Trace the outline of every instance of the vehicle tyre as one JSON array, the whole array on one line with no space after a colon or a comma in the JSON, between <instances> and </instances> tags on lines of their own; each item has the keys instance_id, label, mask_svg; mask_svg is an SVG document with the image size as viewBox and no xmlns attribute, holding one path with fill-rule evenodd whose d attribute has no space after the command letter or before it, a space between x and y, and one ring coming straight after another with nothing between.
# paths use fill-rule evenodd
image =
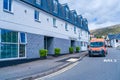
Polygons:
<instances>
[{"instance_id":1,"label":"vehicle tyre","mask_svg":"<svg viewBox=\"0 0 120 80\"><path fill-rule=\"evenodd\" d=\"M90 55L89 53L89 57L92 57L91 53Z\"/></svg>"}]
</instances>

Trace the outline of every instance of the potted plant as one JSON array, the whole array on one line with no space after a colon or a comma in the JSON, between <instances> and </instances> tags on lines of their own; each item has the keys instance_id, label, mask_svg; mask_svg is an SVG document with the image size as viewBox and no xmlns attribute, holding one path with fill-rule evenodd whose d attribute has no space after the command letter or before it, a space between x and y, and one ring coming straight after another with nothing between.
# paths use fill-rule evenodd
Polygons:
<instances>
[{"instance_id":1,"label":"potted plant","mask_svg":"<svg viewBox=\"0 0 120 80\"><path fill-rule=\"evenodd\" d=\"M80 47L76 47L76 52L79 53L80 51Z\"/></svg>"},{"instance_id":2,"label":"potted plant","mask_svg":"<svg viewBox=\"0 0 120 80\"><path fill-rule=\"evenodd\" d=\"M46 59L47 57L48 50L44 49L40 49L42 50L39 50L40 58L42 59Z\"/></svg>"},{"instance_id":3,"label":"potted plant","mask_svg":"<svg viewBox=\"0 0 120 80\"><path fill-rule=\"evenodd\" d=\"M69 53L74 53L74 48L73 47L69 47Z\"/></svg>"},{"instance_id":4,"label":"potted plant","mask_svg":"<svg viewBox=\"0 0 120 80\"><path fill-rule=\"evenodd\" d=\"M60 48L55 48L54 50L55 56L59 56L61 51Z\"/></svg>"}]
</instances>

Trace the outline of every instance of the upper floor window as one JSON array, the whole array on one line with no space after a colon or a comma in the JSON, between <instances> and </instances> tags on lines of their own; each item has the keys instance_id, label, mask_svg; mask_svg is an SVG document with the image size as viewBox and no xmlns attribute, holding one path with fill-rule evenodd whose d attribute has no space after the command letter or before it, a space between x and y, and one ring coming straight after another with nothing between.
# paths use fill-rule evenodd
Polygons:
<instances>
[{"instance_id":1,"label":"upper floor window","mask_svg":"<svg viewBox=\"0 0 120 80\"><path fill-rule=\"evenodd\" d=\"M35 10L34 15L34 19L38 21L39 21L39 11Z\"/></svg>"},{"instance_id":2,"label":"upper floor window","mask_svg":"<svg viewBox=\"0 0 120 80\"><path fill-rule=\"evenodd\" d=\"M3 6L4 10L9 11L11 12L12 10L12 0L4 0L3 2Z\"/></svg>"},{"instance_id":3,"label":"upper floor window","mask_svg":"<svg viewBox=\"0 0 120 80\"><path fill-rule=\"evenodd\" d=\"M65 30L68 31L68 25L69 24L65 23Z\"/></svg>"},{"instance_id":4,"label":"upper floor window","mask_svg":"<svg viewBox=\"0 0 120 80\"><path fill-rule=\"evenodd\" d=\"M67 7L66 9L66 19L70 18L69 17L69 11Z\"/></svg>"},{"instance_id":5,"label":"upper floor window","mask_svg":"<svg viewBox=\"0 0 120 80\"><path fill-rule=\"evenodd\" d=\"M83 25L83 19L81 17L80 22L81 28Z\"/></svg>"},{"instance_id":6,"label":"upper floor window","mask_svg":"<svg viewBox=\"0 0 120 80\"><path fill-rule=\"evenodd\" d=\"M56 19L54 17L53 20L53 26L56 27L57 27L56 23Z\"/></svg>"},{"instance_id":7,"label":"upper floor window","mask_svg":"<svg viewBox=\"0 0 120 80\"><path fill-rule=\"evenodd\" d=\"M58 4L56 0L53 0L53 6L54 4L53 10L56 14L58 11Z\"/></svg>"},{"instance_id":8,"label":"upper floor window","mask_svg":"<svg viewBox=\"0 0 120 80\"><path fill-rule=\"evenodd\" d=\"M76 35L76 26L74 26L74 32Z\"/></svg>"},{"instance_id":9,"label":"upper floor window","mask_svg":"<svg viewBox=\"0 0 120 80\"><path fill-rule=\"evenodd\" d=\"M41 0L36 0L36 4L41 5Z\"/></svg>"},{"instance_id":10,"label":"upper floor window","mask_svg":"<svg viewBox=\"0 0 120 80\"><path fill-rule=\"evenodd\" d=\"M77 21L77 15L75 13L74 16L75 24Z\"/></svg>"}]
</instances>

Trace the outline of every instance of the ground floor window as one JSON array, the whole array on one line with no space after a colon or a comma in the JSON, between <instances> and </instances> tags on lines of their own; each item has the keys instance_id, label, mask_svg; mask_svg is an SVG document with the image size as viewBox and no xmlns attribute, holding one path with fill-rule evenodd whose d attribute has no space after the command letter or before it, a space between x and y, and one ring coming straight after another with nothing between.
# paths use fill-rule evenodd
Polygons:
<instances>
[{"instance_id":1,"label":"ground floor window","mask_svg":"<svg viewBox=\"0 0 120 80\"><path fill-rule=\"evenodd\" d=\"M27 43L26 38L26 34L22 32L23 33L20 32L8 30L2 29L0 29L0 59L9 59L14 58L25 57L26 51L26 41Z\"/></svg>"}]
</instances>

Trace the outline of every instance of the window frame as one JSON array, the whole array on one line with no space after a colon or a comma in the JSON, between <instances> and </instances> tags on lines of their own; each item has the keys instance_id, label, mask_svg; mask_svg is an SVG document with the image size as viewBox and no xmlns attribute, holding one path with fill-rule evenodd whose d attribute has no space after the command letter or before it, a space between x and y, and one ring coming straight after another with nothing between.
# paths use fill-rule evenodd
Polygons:
<instances>
[{"instance_id":1,"label":"window frame","mask_svg":"<svg viewBox=\"0 0 120 80\"><path fill-rule=\"evenodd\" d=\"M69 19L69 9L67 8L65 8L65 10L66 14L65 12L66 19Z\"/></svg>"},{"instance_id":2,"label":"window frame","mask_svg":"<svg viewBox=\"0 0 120 80\"><path fill-rule=\"evenodd\" d=\"M3 0L3 11L13 14L13 12L12 12L12 0ZM7 7L5 8L5 4ZM5 2L5 1L7 1ZM7 2L7 3L6 2ZM6 4L5 3L6 3Z\"/></svg>"},{"instance_id":3,"label":"window frame","mask_svg":"<svg viewBox=\"0 0 120 80\"><path fill-rule=\"evenodd\" d=\"M38 10L34 10L34 20L37 22L41 22L40 19L40 12Z\"/></svg>"},{"instance_id":4,"label":"window frame","mask_svg":"<svg viewBox=\"0 0 120 80\"><path fill-rule=\"evenodd\" d=\"M53 11L54 13L58 13L58 2L55 0L53 0Z\"/></svg>"},{"instance_id":5,"label":"window frame","mask_svg":"<svg viewBox=\"0 0 120 80\"><path fill-rule=\"evenodd\" d=\"M77 28L78 27L74 26L74 34L76 34Z\"/></svg>"},{"instance_id":6,"label":"window frame","mask_svg":"<svg viewBox=\"0 0 120 80\"><path fill-rule=\"evenodd\" d=\"M14 49L13 48L16 48L17 51L17 53L15 51L16 55L14 55L14 53L13 54L11 52L10 55L13 55L13 56L7 58L7 56L5 56L5 58L1 58L2 56L1 56L1 52L0 52L0 61L5 61L5 60L23 59L23 58L26 58L26 45L27 45L27 34L25 32L19 32L20 31L8 30L8 31L10 31L10 32L17 32L17 34L18 36L17 36L17 39L18 40L17 43L16 42L3 42L2 41L0 42L0 51L3 43L3 45L6 45L7 48L7 45L12 47L10 48L13 51ZM20 45L24 45L25 46L24 50L25 50L24 56L20 57ZM21 38L20 38L20 33L24 33L25 34L25 43L22 43L20 41ZM1 30L6 30L7 31L7 29L0 29L0 37L3 38L1 37ZM16 45L16 47L13 46L13 45ZM3 40L1 39L1 40ZM3 46L4 47L4 46ZM13 47L12 46L13 46Z\"/></svg>"},{"instance_id":7,"label":"window frame","mask_svg":"<svg viewBox=\"0 0 120 80\"><path fill-rule=\"evenodd\" d=\"M37 5L41 5L42 3L42 1L40 0L35 0L35 2Z\"/></svg>"},{"instance_id":8,"label":"window frame","mask_svg":"<svg viewBox=\"0 0 120 80\"><path fill-rule=\"evenodd\" d=\"M53 18L53 27L56 27L57 29L57 22L56 18Z\"/></svg>"},{"instance_id":9,"label":"window frame","mask_svg":"<svg viewBox=\"0 0 120 80\"><path fill-rule=\"evenodd\" d=\"M65 23L65 30L68 31L68 23Z\"/></svg>"}]
</instances>

